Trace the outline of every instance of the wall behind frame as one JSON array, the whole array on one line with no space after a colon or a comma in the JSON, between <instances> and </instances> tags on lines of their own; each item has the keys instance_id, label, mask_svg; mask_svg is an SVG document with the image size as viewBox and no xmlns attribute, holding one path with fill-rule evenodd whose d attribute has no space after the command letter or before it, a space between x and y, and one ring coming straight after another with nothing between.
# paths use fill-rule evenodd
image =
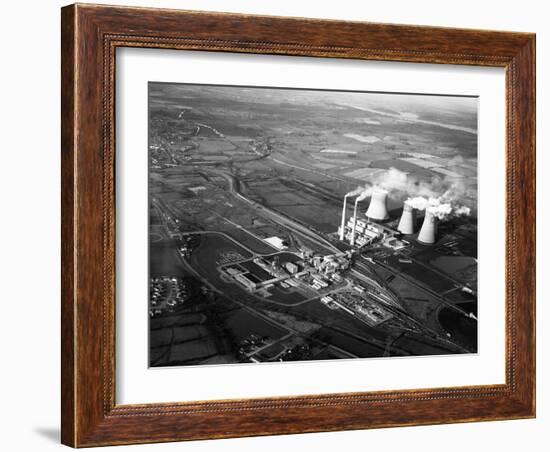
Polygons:
<instances>
[{"instance_id":1,"label":"wall behind frame","mask_svg":"<svg viewBox=\"0 0 550 452\"><path fill-rule=\"evenodd\" d=\"M4 62L0 77L3 89L1 106L2 132L1 138L3 175L0 179L3 206L1 227L2 235L2 282L3 320L0 330L2 349L2 371L0 394L2 402L2 448L10 451L39 450L64 450L59 444L59 300L60 288L59 247L60 187L59 134L59 43L60 7L69 2L30 0L26 2L9 2L3 9L5 20L0 32ZM388 450L464 452L479 449L482 445L501 452L529 449L535 452L545 450L542 441L550 425L548 378L548 355L541 352L550 345L550 336L541 323L550 320L550 308L542 302L550 291L550 281L541 277L538 282L538 416L536 420L498 422L330 433L139 446L119 447L115 451L198 451L202 452L307 450L328 451L364 451L367 445L373 449ZM111 0L117 4L278 15L373 21L537 32L538 128L537 149L547 149L550 144L550 132L541 126L549 121L550 97L550 33L547 29L545 4L536 0L512 1L504 0L483 2L468 0L446 7L434 0L360 3L350 0L331 2L292 1L262 2L255 0ZM540 176L538 184L538 231L550 230L550 212L541 210L550 198L550 178ZM549 237L538 233L538 275L544 275L550 268L543 258L543 251L550 249ZM549 152L538 152L538 167L543 170L550 167Z\"/></svg>"}]
</instances>

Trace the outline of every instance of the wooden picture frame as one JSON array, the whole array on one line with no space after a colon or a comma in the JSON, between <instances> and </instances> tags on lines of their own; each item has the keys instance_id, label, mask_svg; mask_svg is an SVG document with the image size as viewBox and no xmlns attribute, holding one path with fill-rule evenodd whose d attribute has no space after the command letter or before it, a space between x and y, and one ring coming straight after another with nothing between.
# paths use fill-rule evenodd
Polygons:
<instances>
[{"instance_id":1,"label":"wooden picture frame","mask_svg":"<svg viewBox=\"0 0 550 452\"><path fill-rule=\"evenodd\" d=\"M535 38L534 34L321 20L87 5L76 4L62 8L62 392L62 443L76 447L188 440L492 420L535 417ZM115 50L120 47L135 47L302 56L501 67L506 69L506 384L499 385L373 392L201 402L181 402L141 405L116 405L115 400L115 123Z\"/></svg>"}]
</instances>

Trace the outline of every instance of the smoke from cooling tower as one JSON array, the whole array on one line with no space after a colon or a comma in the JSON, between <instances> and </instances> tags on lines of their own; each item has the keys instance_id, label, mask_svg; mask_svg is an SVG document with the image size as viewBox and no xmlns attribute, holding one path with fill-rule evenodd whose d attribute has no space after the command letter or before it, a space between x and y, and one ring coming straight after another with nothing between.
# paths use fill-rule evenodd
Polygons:
<instances>
[{"instance_id":1,"label":"smoke from cooling tower","mask_svg":"<svg viewBox=\"0 0 550 452\"><path fill-rule=\"evenodd\" d=\"M421 196L426 198L435 197L444 197L450 199L460 199L466 196L469 192L463 181L459 178L451 178L447 176L434 176L430 181L419 180L415 177L393 167L386 171L382 171L374 174L371 180L364 186L356 189L348 193L348 195L355 195L366 192L369 197L376 188L380 188L388 191L390 197L397 199L401 199L405 197L410 197Z\"/></svg>"},{"instance_id":2,"label":"smoke from cooling tower","mask_svg":"<svg viewBox=\"0 0 550 452\"><path fill-rule=\"evenodd\" d=\"M380 189L387 191L390 198L401 200L405 198L416 209L424 211L428 207L433 208L434 215L440 220L452 216L470 215L470 208L459 203L458 200L476 196L468 188L460 178L440 177L434 177L429 181L421 181L417 178L392 167L385 171L374 175L371 182L363 187L359 187L347 194L355 196L359 194L366 197L371 196L375 190Z\"/></svg>"},{"instance_id":3,"label":"smoke from cooling tower","mask_svg":"<svg viewBox=\"0 0 550 452\"><path fill-rule=\"evenodd\" d=\"M370 196L370 193L368 193L365 191L364 191L356 198L355 202L356 204L361 201L365 200L366 198Z\"/></svg>"},{"instance_id":4,"label":"smoke from cooling tower","mask_svg":"<svg viewBox=\"0 0 550 452\"><path fill-rule=\"evenodd\" d=\"M439 197L432 197L428 198L420 197L409 198L406 202L416 209L422 211L428 211L441 221L452 216L456 217L470 214L470 210L467 206L461 205L452 200L445 200L445 194Z\"/></svg>"},{"instance_id":5,"label":"smoke from cooling tower","mask_svg":"<svg viewBox=\"0 0 550 452\"><path fill-rule=\"evenodd\" d=\"M361 194L364 190L364 189L365 188L361 187L356 188L356 189L349 192L345 195L345 197L356 196Z\"/></svg>"},{"instance_id":6,"label":"smoke from cooling tower","mask_svg":"<svg viewBox=\"0 0 550 452\"><path fill-rule=\"evenodd\" d=\"M454 214L458 216L465 216L469 215L471 210L469 207L462 205L455 208Z\"/></svg>"}]
</instances>

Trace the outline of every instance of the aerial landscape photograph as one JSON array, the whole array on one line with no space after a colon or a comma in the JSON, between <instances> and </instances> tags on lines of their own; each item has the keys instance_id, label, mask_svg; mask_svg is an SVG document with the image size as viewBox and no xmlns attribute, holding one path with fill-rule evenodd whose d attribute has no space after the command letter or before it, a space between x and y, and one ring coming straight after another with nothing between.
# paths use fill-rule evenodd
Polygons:
<instances>
[{"instance_id":1,"label":"aerial landscape photograph","mask_svg":"<svg viewBox=\"0 0 550 452\"><path fill-rule=\"evenodd\" d=\"M344 91L148 82L149 291L149 367L259 363L470 354L478 352L477 246L478 100L475 96Z\"/></svg>"}]
</instances>

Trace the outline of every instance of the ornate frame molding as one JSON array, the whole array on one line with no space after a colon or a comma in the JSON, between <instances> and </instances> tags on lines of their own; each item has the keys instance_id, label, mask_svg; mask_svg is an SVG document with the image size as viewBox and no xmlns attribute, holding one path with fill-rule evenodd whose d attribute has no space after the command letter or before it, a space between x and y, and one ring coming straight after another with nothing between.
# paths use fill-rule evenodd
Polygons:
<instances>
[{"instance_id":1,"label":"ornate frame molding","mask_svg":"<svg viewBox=\"0 0 550 452\"><path fill-rule=\"evenodd\" d=\"M62 9L62 394L62 442L73 447L336 430L534 417L535 411L535 36L530 34L286 18L83 5L72 5ZM237 400L120 406L115 403L115 126L115 68L117 47L140 47L384 60L395 61L506 67L507 138L506 289L506 384L500 385Z\"/></svg>"}]
</instances>

